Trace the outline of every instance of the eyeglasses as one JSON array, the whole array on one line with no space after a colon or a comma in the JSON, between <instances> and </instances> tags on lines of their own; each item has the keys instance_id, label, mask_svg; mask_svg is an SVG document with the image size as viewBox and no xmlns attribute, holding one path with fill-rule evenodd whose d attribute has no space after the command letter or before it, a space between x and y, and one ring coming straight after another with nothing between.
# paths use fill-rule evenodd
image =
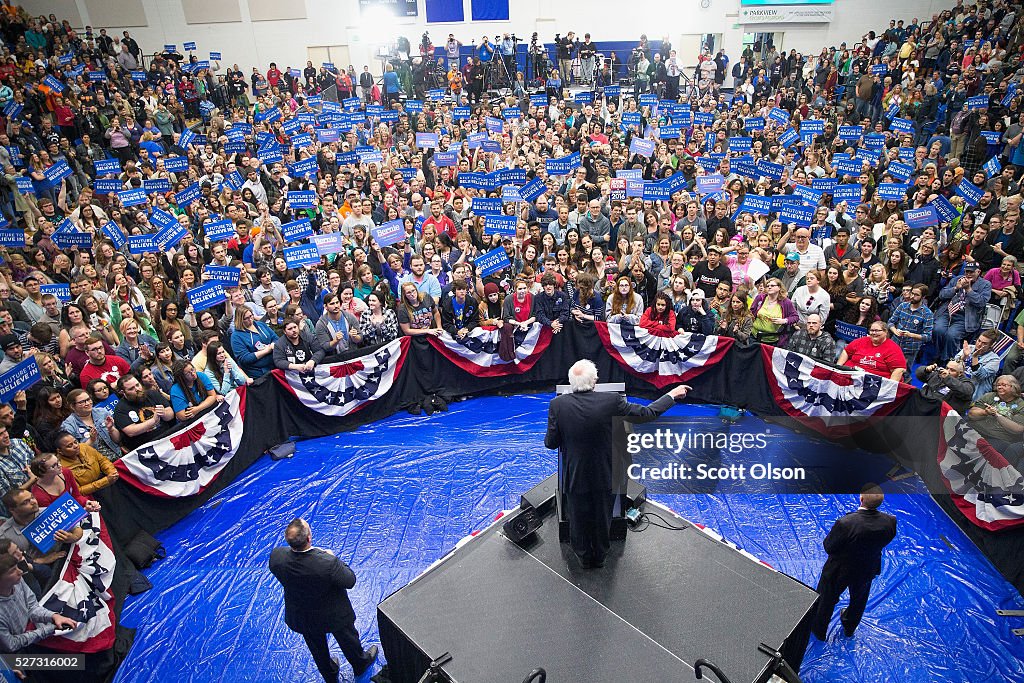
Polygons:
<instances>
[{"instance_id":1,"label":"eyeglasses","mask_svg":"<svg viewBox=\"0 0 1024 683\"><path fill-rule=\"evenodd\" d=\"M87 405L92 403L92 399L89 397L85 397L74 402L74 405Z\"/></svg>"}]
</instances>

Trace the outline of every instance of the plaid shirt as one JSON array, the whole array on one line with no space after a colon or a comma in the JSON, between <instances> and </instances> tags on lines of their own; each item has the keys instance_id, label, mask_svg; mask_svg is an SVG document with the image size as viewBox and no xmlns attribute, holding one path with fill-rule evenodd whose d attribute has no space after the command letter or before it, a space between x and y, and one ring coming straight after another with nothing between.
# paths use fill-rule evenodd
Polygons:
<instances>
[{"instance_id":1,"label":"plaid shirt","mask_svg":"<svg viewBox=\"0 0 1024 683\"><path fill-rule=\"evenodd\" d=\"M894 337L894 341L898 344L908 359L913 358L924 345L931 339L934 325L934 313L923 303L915 312L909 302L904 301L898 305L888 321L889 327L904 331L922 335L922 340L905 337Z\"/></svg>"},{"instance_id":2,"label":"plaid shirt","mask_svg":"<svg viewBox=\"0 0 1024 683\"><path fill-rule=\"evenodd\" d=\"M10 453L0 455L0 488L4 493L23 484L29 479L24 467L34 458L34 453L31 447L22 439L11 438Z\"/></svg>"},{"instance_id":3,"label":"plaid shirt","mask_svg":"<svg viewBox=\"0 0 1024 683\"><path fill-rule=\"evenodd\" d=\"M823 331L816 337L812 339L804 329L799 329L790 336L785 346L789 350L829 364L834 364L836 360L835 341L829 334Z\"/></svg>"}]
</instances>

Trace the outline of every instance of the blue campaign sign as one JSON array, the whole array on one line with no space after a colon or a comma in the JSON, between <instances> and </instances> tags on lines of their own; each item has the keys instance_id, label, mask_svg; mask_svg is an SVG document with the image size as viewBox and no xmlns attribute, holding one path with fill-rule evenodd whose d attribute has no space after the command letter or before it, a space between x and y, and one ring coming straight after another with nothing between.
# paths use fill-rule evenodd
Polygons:
<instances>
[{"instance_id":1,"label":"blue campaign sign","mask_svg":"<svg viewBox=\"0 0 1024 683\"><path fill-rule=\"evenodd\" d=\"M306 177L310 175L315 175L319 169L316 157L308 157L288 165L289 173L295 177Z\"/></svg>"},{"instance_id":2,"label":"blue campaign sign","mask_svg":"<svg viewBox=\"0 0 1024 683\"><path fill-rule=\"evenodd\" d=\"M116 193L120 191L122 187L121 181L117 179L99 179L94 182L93 187L94 193L98 195L107 195Z\"/></svg>"},{"instance_id":3,"label":"blue campaign sign","mask_svg":"<svg viewBox=\"0 0 1024 683\"><path fill-rule=\"evenodd\" d=\"M297 242L311 236L313 232L310 219L306 218L290 222L282 225L281 230L282 236L286 242Z\"/></svg>"},{"instance_id":4,"label":"blue campaign sign","mask_svg":"<svg viewBox=\"0 0 1024 683\"><path fill-rule=\"evenodd\" d=\"M43 554L47 554L56 546L55 533L59 531L69 531L78 525L89 513L71 496L70 492L65 492L40 512L34 520L24 527L22 534Z\"/></svg>"},{"instance_id":5,"label":"blue campaign sign","mask_svg":"<svg viewBox=\"0 0 1024 683\"><path fill-rule=\"evenodd\" d=\"M94 162L94 166L97 176L101 175L114 174L120 173L122 169L119 159L102 159Z\"/></svg>"},{"instance_id":6,"label":"blue campaign sign","mask_svg":"<svg viewBox=\"0 0 1024 683\"><path fill-rule=\"evenodd\" d=\"M843 175L859 176L863 170L863 162L857 159L843 158L841 159L834 160L832 165L838 174Z\"/></svg>"},{"instance_id":7,"label":"blue campaign sign","mask_svg":"<svg viewBox=\"0 0 1024 683\"><path fill-rule=\"evenodd\" d=\"M415 100L411 99L405 101L404 106L405 110L410 113L421 113L424 109L424 103L420 100ZM356 105L357 109L359 105L358 98L350 98L357 101Z\"/></svg>"},{"instance_id":8,"label":"blue campaign sign","mask_svg":"<svg viewBox=\"0 0 1024 683\"><path fill-rule=\"evenodd\" d=\"M784 207L790 205L798 205L802 204L802 199L796 195L791 195L784 194L780 195L774 195L770 198L772 209L775 213L779 211Z\"/></svg>"},{"instance_id":9,"label":"blue campaign sign","mask_svg":"<svg viewBox=\"0 0 1024 683\"><path fill-rule=\"evenodd\" d=\"M436 152L433 157L434 162L437 167L453 167L457 165L458 161L458 151L447 151L445 152Z\"/></svg>"},{"instance_id":10,"label":"blue campaign sign","mask_svg":"<svg viewBox=\"0 0 1024 683\"><path fill-rule=\"evenodd\" d=\"M964 198L965 201L972 206L976 206L980 201L983 194L983 190L974 185L964 177L955 188L956 194Z\"/></svg>"},{"instance_id":11,"label":"blue campaign sign","mask_svg":"<svg viewBox=\"0 0 1024 683\"><path fill-rule=\"evenodd\" d=\"M499 247L475 259L474 264L478 276L482 278L511 266L507 253L504 248Z\"/></svg>"},{"instance_id":12,"label":"blue campaign sign","mask_svg":"<svg viewBox=\"0 0 1024 683\"><path fill-rule=\"evenodd\" d=\"M506 107L502 109L502 118L507 121L511 121L521 119L523 114L521 109L517 107Z\"/></svg>"},{"instance_id":13,"label":"blue campaign sign","mask_svg":"<svg viewBox=\"0 0 1024 683\"><path fill-rule=\"evenodd\" d=\"M667 188L671 194L673 194L683 189L687 183L687 177L681 172L677 171L660 182Z\"/></svg>"},{"instance_id":14,"label":"blue campaign sign","mask_svg":"<svg viewBox=\"0 0 1024 683\"><path fill-rule=\"evenodd\" d=\"M467 147L471 149L479 148L484 141L487 140L487 134L483 132L478 132L469 134L466 139Z\"/></svg>"},{"instance_id":15,"label":"blue campaign sign","mask_svg":"<svg viewBox=\"0 0 1024 683\"><path fill-rule=\"evenodd\" d=\"M127 207L139 205L147 203L148 199L145 190L141 188L135 188L133 189L120 191L115 194L122 206Z\"/></svg>"},{"instance_id":16,"label":"blue campaign sign","mask_svg":"<svg viewBox=\"0 0 1024 683\"><path fill-rule=\"evenodd\" d=\"M399 118L399 112L395 110L386 110L388 111L381 112L379 116L379 120L383 123L391 124L397 122Z\"/></svg>"},{"instance_id":17,"label":"blue campaign sign","mask_svg":"<svg viewBox=\"0 0 1024 683\"><path fill-rule=\"evenodd\" d=\"M888 66L885 64L875 64L870 67L870 71L872 75L876 75L883 76L888 73Z\"/></svg>"},{"instance_id":18,"label":"blue campaign sign","mask_svg":"<svg viewBox=\"0 0 1024 683\"><path fill-rule=\"evenodd\" d=\"M810 133L818 135L823 134L824 130L825 121L818 119L808 119L800 122L800 130L801 134Z\"/></svg>"},{"instance_id":19,"label":"blue campaign sign","mask_svg":"<svg viewBox=\"0 0 1024 683\"><path fill-rule=\"evenodd\" d=\"M480 146L481 151L493 153L501 153L501 146L499 142L495 140L488 139L481 141Z\"/></svg>"},{"instance_id":20,"label":"blue campaign sign","mask_svg":"<svg viewBox=\"0 0 1024 683\"><path fill-rule=\"evenodd\" d=\"M548 97L546 93L540 92L542 93L535 93L530 95L529 99L530 105L538 107L542 107L547 106L548 102Z\"/></svg>"},{"instance_id":21,"label":"blue campaign sign","mask_svg":"<svg viewBox=\"0 0 1024 683\"><path fill-rule=\"evenodd\" d=\"M471 205L470 209L473 214L478 216L501 215L502 211L502 202L501 198L487 197L474 197L471 201Z\"/></svg>"},{"instance_id":22,"label":"blue campaign sign","mask_svg":"<svg viewBox=\"0 0 1024 683\"><path fill-rule=\"evenodd\" d=\"M306 191L287 191L287 203L292 208L313 208L316 196L316 192L311 189Z\"/></svg>"},{"instance_id":23,"label":"blue campaign sign","mask_svg":"<svg viewBox=\"0 0 1024 683\"><path fill-rule=\"evenodd\" d=\"M549 175L567 175L581 165L581 156L579 151L558 159L546 159L545 166Z\"/></svg>"},{"instance_id":24,"label":"blue campaign sign","mask_svg":"<svg viewBox=\"0 0 1024 683\"><path fill-rule=\"evenodd\" d=\"M769 178L776 180L781 179L784 169L784 165L778 164L761 159L756 164L757 171L761 174Z\"/></svg>"},{"instance_id":25,"label":"blue campaign sign","mask_svg":"<svg viewBox=\"0 0 1024 683\"><path fill-rule=\"evenodd\" d=\"M45 284L40 286L40 293L44 295L51 294L60 301L67 302L71 300L70 285L65 283L57 283L55 284Z\"/></svg>"},{"instance_id":26,"label":"blue campaign sign","mask_svg":"<svg viewBox=\"0 0 1024 683\"><path fill-rule=\"evenodd\" d=\"M779 214L779 219L784 223L792 223L804 227L809 227L813 221L815 208L804 206L801 204L789 203L780 208Z\"/></svg>"},{"instance_id":27,"label":"blue campaign sign","mask_svg":"<svg viewBox=\"0 0 1024 683\"><path fill-rule=\"evenodd\" d=\"M832 194L838 185L838 179L834 178L816 178L812 180L811 188L820 190L827 194Z\"/></svg>"},{"instance_id":28,"label":"blue campaign sign","mask_svg":"<svg viewBox=\"0 0 1024 683\"><path fill-rule=\"evenodd\" d=\"M946 197L939 195L931 202L938 212L942 222L949 223L953 222L959 215L959 213L956 208L952 205Z\"/></svg>"},{"instance_id":29,"label":"blue campaign sign","mask_svg":"<svg viewBox=\"0 0 1024 683\"><path fill-rule=\"evenodd\" d=\"M1002 167L1001 163L997 157L993 156L989 161L984 164L982 168L986 172L987 177L991 178L999 174Z\"/></svg>"},{"instance_id":30,"label":"blue campaign sign","mask_svg":"<svg viewBox=\"0 0 1024 683\"><path fill-rule=\"evenodd\" d=\"M968 98L967 101L967 106L968 110L972 110L987 109L989 105L989 96L983 94Z\"/></svg>"},{"instance_id":31,"label":"blue campaign sign","mask_svg":"<svg viewBox=\"0 0 1024 683\"><path fill-rule=\"evenodd\" d=\"M131 71L131 80L138 82L143 82L147 80L147 75L145 71Z\"/></svg>"},{"instance_id":32,"label":"blue campaign sign","mask_svg":"<svg viewBox=\"0 0 1024 683\"><path fill-rule=\"evenodd\" d=\"M317 138L319 142L328 143L337 142L340 138L340 130L331 128L318 128L316 131Z\"/></svg>"},{"instance_id":33,"label":"blue campaign sign","mask_svg":"<svg viewBox=\"0 0 1024 683\"><path fill-rule=\"evenodd\" d=\"M371 236L378 246L384 247L406 240L406 235L404 223L401 219L396 219L376 226L371 229Z\"/></svg>"},{"instance_id":34,"label":"blue campaign sign","mask_svg":"<svg viewBox=\"0 0 1024 683\"><path fill-rule=\"evenodd\" d=\"M728 146L730 152L741 153L749 152L752 148L753 139L750 137L742 136L728 138Z\"/></svg>"},{"instance_id":35,"label":"blue campaign sign","mask_svg":"<svg viewBox=\"0 0 1024 683\"><path fill-rule=\"evenodd\" d=\"M171 185L169 179L161 178L143 180L143 188L147 195L151 194L171 192Z\"/></svg>"},{"instance_id":36,"label":"blue campaign sign","mask_svg":"<svg viewBox=\"0 0 1024 683\"><path fill-rule=\"evenodd\" d=\"M9 402L15 393L28 388L37 382L41 377L38 365L34 356L30 356L16 365L12 369L0 376L0 402L4 403Z\"/></svg>"},{"instance_id":37,"label":"blue campaign sign","mask_svg":"<svg viewBox=\"0 0 1024 683\"><path fill-rule=\"evenodd\" d=\"M138 255L147 253L160 252L160 248L153 238L153 235L144 235L134 236L127 236L129 252L134 255Z\"/></svg>"},{"instance_id":38,"label":"blue campaign sign","mask_svg":"<svg viewBox=\"0 0 1024 683\"><path fill-rule=\"evenodd\" d=\"M224 288L233 288L239 286L241 269L238 267L226 266L206 265L203 271L208 280L219 282Z\"/></svg>"},{"instance_id":39,"label":"blue campaign sign","mask_svg":"<svg viewBox=\"0 0 1024 683\"><path fill-rule=\"evenodd\" d=\"M222 53L219 51L211 51L209 54L209 59L213 61L218 61L222 59Z\"/></svg>"},{"instance_id":40,"label":"blue campaign sign","mask_svg":"<svg viewBox=\"0 0 1024 683\"><path fill-rule=\"evenodd\" d=\"M283 162L283 154L280 146L276 144L259 150L257 154L257 157L262 163L267 164L279 163Z\"/></svg>"},{"instance_id":41,"label":"blue campaign sign","mask_svg":"<svg viewBox=\"0 0 1024 683\"><path fill-rule=\"evenodd\" d=\"M899 104L893 103L888 109L885 114L887 119L892 120L896 118L899 114L900 109Z\"/></svg>"},{"instance_id":42,"label":"blue campaign sign","mask_svg":"<svg viewBox=\"0 0 1024 683\"><path fill-rule=\"evenodd\" d=\"M324 234L314 235L310 238L312 242L316 247L320 256L326 256L338 254L345 251L343 236L341 233L326 233Z\"/></svg>"},{"instance_id":43,"label":"blue campaign sign","mask_svg":"<svg viewBox=\"0 0 1024 683\"><path fill-rule=\"evenodd\" d=\"M187 229L175 219L161 227L153 237L158 246L164 251L174 247L182 240L187 233Z\"/></svg>"},{"instance_id":44,"label":"blue campaign sign","mask_svg":"<svg viewBox=\"0 0 1024 683\"><path fill-rule=\"evenodd\" d=\"M913 134L914 130L914 124L910 119L902 118L896 118L891 121L890 129L900 133L908 133Z\"/></svg>"},{"instance_id":45,"label":"blue campaign sign","mask_svg":"<svg viewBox=\"0 0 1024 683\"><path fill-rule=\"evenodd\" d=\"M516 229L519 219L515 216L493 215L486 215L484 223L484 234L490 235L497 234L504 236L514 237L516 233Z\"/></svg>"},{"instance_id":46,"label":"blue campaign sign","mask_svg":"<svg viewBox=\"0 0 1024 683\"><path fill-rule=\"evenodd\" d=\"M858 203L861 201L863 186L858 183L836 185L831 193L835 202L844 201Z\"/></svg>"},{"instance_id":47,"label":"blue campaign sign","mask_svg":"<svg viewBox=\"0 0 1024 683\"><path fill-rule=\"evenodd\" d=\"M169 172L184 172L188 170L189 161L187 157L179 156L168 156L163 159L163 165L165 170Z\"/></svg>"},{"instance_id":48,"label":"blue campaign sign","mask_svg":"<svg viewBox=\"0 0 1024 683\"><path fill-rule=\"evenodd\" d=\"M502 133L504 123L501 119L487 116L485 119L485 126L488 133Z\"/></svg>"},{"instance_id":49,"label":"blue campaign sign","mask_svg":"<svg viewBox=\"0 0 1024 683\"><path fill-rule=\"evenodd\" d=\"M531 202L535 201L536 199L547 192L547 187L543 181L539 178L535 178L520 188L520 194L524 201Z\"/></svg>"},{"instance_id":50,"label":"blue campaign sign","mask_svg":"<svg viewBox=\"0 0 1024 683\"><path fill-rule=\"evenodd\" d=\"M864 136L864 147L871 150L880 151L884 149L886 142L886 137L884 134L874 133L869 133Z\"/></svg>"},{"instance_id":51,"label":"blue campaign sign","mask_svg":"<svg viewBox=\"0 0 1024 683\"><path fill-rule=\"evenodd\" d=\"M59 232L54 232L51 236L54 245L61 249L69 249L73 248L88 249L92 248L92 233L73 231L61 231Z\"/></svg>"},{"instance_id":52,"label":"blue campaign sign","mask_svg":"<svg viewBox=\"0 0 1024 683\"><path fill-rule=\"evenodd\" d=\"M186 150L195 142L196 137L196 133L189 128L185 128L182 132L179 137L178 145L183 149Z\"/></svg>"},{"instance_id":53,"label":"blue campaign sign","mask_svg":"<svg viewBox=\"0 0 1024 683\"><path fill-rule=\"evenodd\" d=\"M642 169L620 169L615 171L615 177L630 180L642 180Z\"/></svg>"},{"instance_id":54,"label":"blue campaign sign","mask_svg":"<svg viewBox=\"0 0 1024 683\"><path fill-rule=\"evenodd\" d=\"M839 139L845 141L858 141L863 136L864 131L862 126L851 125L839 126Z\"/></svg>"},{"instance_id":55,"label":"blue campaign sign","mask_svg":"<svg viewBox=\"0 0 1024 683\"><path fill-rule=\"evenodd\" d=\"M426 94L428 100L433 101L440 101L445 100L447 96L444 88L439 88L435 89L428 90Z\"/></svg>"},{"instance_id":56,"label":"blue campaign sign","mask_svg":"<svg viewBox=\"0 0 1024 683\"><path fill-rule=\"evenodd\" d=\"M980 131L980 135L985 139L987 143L991 145L995 145L1000 143L1002 139L1002 134L998 131Z\"/></svg>"},{"instance_id":57,"label":"blue campaign sign","mask_svg":"<svg viewBox=\"0 0 1024 683\"><path fill-rule=\"evenodd\" d=\"M644 194L645 181L639 180L630 180L626 179L626 196L632 198L642 198Z\"/></svg>"},{"instance_id":58,"label":"blue campaign sign","mask_svg":"<svg viewBox=\"0 0 1024 683\"><path fill-rule=\"evenodd\" d=\"M436 149L439 145L439 137L437 133L415 133L415 139L416 147L421 148Z\"/></svg>"},{"instance_id":59,"label":"blue campaign sign","mask_svg":"<svg viewBox=\"0 0 1024 683\"><path fill-rule=\"evenodd\" d=\"M489 189L494 186L488 173L470 172L458 174L458 184L462 187L473 189Z\"/></svg>"},{"instance_id":60,"label":"blue campaign sign","mask_svg":"<svg viewBox=\"0 0 1024 683\"><path fill-rule=\"evenodd\" d=\"M893 200L900 201L905 200L909 186L901 183L881 183L877 189L877 193L880 198L887 200Z\"/></svg>"},{"instance_id":61,"label":"blue campaign sign","mask_svg":"<svg viewBox=\"0 0 1024 683\"><path fill-rule=\"evenodd\" d=\"M3 113L9 118L17 118L24 109L24 105L20 104L13 100L3 107Z\"/></svg>"},{"instance_id":62,"label":"blue campaign sign","mask_svg":"<svg viewBox=\"0 0 1024 683\"><path fill-rule=\"evenodd\" d=\"M339 168L345 166L357 166L359 162L359 158L357 152L345 152L336 156L336 163Z\"/></svg>"},{"instance_id":63,"label":"blue campaign sign","mask_svg":"<svg viewBox=\"0 0 1024 683\"><path fill-rule=\"evenodd\" d=\"M471 112L471 108L467 106L459 106L453 108L452 112L453 120L456 121L461 121L470 119L472 114Z\"/></svg>"},{"instance_id":64,"label":"blue campaign sign","mask_svg":"<svg viewBox=\"0 0 1024 683\"><path fill-rule=\"evenodd\" d=\"M42 83L57 93L61 93L66 87L56 78L52 75L48 75L43 79Z\"/></svg>"},{"instance_id":65,"label":"blue campaign sign","mask_svg":"<svg viewBox=\"0 0 1024 683\"><path fill-rule=\"evenodd\" d=\"M419 172L418 169L410 167L397 168L402 178L406 183L416 178Z\"/></svg>"},{"instance_id":66,"label":"blue campaign sign","mask_svg":"<svg viewBox=\"0 0 1024 683\"><path fill-rule=\"evenodd\" d=\"M370 152L363 152L358 154L360 163L367 164L374 163L378 164L383 163L383 154L378 151L374 151Z\"/></svg>"},{"instance_id":67,"label":"blue campaign sign","mask_svg":"<svg viewBox=\"0 0 1024 683\"><path fill-rule=\"evenodd\" d=\"M651 94L641 94L639 98L638 102L641 107L648 107L657 106L658 102L658 96L655 94Z\"/></svg>"},{"instance_id":68,"label":"blue campaign sign","mask_svg":"<svg viewBox=\"0 0 1024 683\"><path fill-rule=\"evenodd\" d=\"M798 141L800 136L795 129L787 128L778 138L778 142L782 145L787 148Z\"/></svg>"},{"instance_id":69,"label":"blue campaign sign","mask_svg":"<svg viewBox=\"0 0 1024 683\"><path fill-rule=\"evenodd\" d=\"M637 154L648 158L652 156L655 150L656 144L654 140L651 140L634 136L631 141L629 148L629 152L632 154Z\"/></svg>"},{"instance_id":70,"label":"blue campaign sign","mask_svg":"<svg viewBox=\"0 0 1024 683\"><path fill-rule=\"evenodd\" d=\"M867 336L867 328L838 320L836 322L836 337L849 342L863 337Z\"/></svg>"},{"instance_id":71,"label":"blue campaign sign","mask_svg":"<svg viewBox=\"0 0 1024 683\"><path fill-rule=\"evenodd\" d=\"M823 197L824 193L822 190L804 185L794 185L793 188L795 195L801 198L801 200L811 205L816 206L820 203Z\"/></svg>"},{"instance_id":72,"label":"blue campaign sign","mask_svg":"<svg viewBox=\"0 0 1024 683\"><path fill-rule=\"evenodd\" d=\"M320 263L320 256L315 244L307 244L309 243L285 247L283 253L287 264L289 268L297 268L306 265L314 265Z\"/></svg>"},{"instance_id":73,"label":"blue campaign sign","mask_svg":"<svg viewBox=\"0 0 1024 683\"><path fill-rule=\"evenodd\" d=\"M191 204L200 198L201 194L201 188L198 182L194 182L194 183L178 193L175 193L174 198L175 204L179 207L184 208Z\"/></svg>"},{"instance_id":74,"label":"blue campaign sign","mask_svg":"<svg viewBox=\"0 0 1024 683\"><path fill-rule=\"evenodd\" d=\"M522 168L512 168L508 169L500 169L494 172L495 182L502 185L509 184L520 185L526 183L526 169Z\"/></svg>"},{"instance_id":75,"label":"blue campaign sign","mask_svg":"<svg viewBox=\"0 0 1024 683\"><path fill-rule=\"evenodd\" d=\"M108 222L102 226L101 230L106 237L111 241L115 249L119 250L123 248L127 241L125 236L118 225L112 222Z\"/></svg>"},{"instance_id":76,"label":"blue campaign sign","mask_svg":"<svg viewBox=\"0 0 1024 683\"><path fill-rule=\"evenodd\" d=\"M203 230L205 235L211 243L230 239L236 236L236 232L233 223L230 219L223 219L203 224Z\"/></svg>"},{"instance_id":77,"label":"blue campaign sign","mask_svg":"<svg viewBox=\"0 0 1024 683\"><path fill-rule=\"evenodd\" d=\"M243 141L247 134L251 134L251 131L247 131L242 127L238 125L234 125L230 128L226 129L224 134L229 141ZM290 123L292 127L297 129L301 127L299 123L294 119L292 119L283 126L287 133Z\"/></svg>"},{"instance_id":78,"label":"blue campaign sign","mask_svg":"<svg viewBox=\"0 0 1024 683\"><path fill-rule=\"evenodd\" d=\"M760 131L764 130L766 123L764 117L749 117L744 120L744 128L748 131Z\"/></svg>"},{"instance_id":79,"label":"blue campaign sign","mask_svg":"<svg viewBox=\"0 0 1024 683\"><path fill-rule=\"evenodd\" d=\"M662 125L659 129L658 133L660 139L665 140L676 139L680 139L684 138L685 133L684 133L682 124L674 124L670 125Z\"/></svg>"},{"instance_id":80,"label":"blue campaign sign","mask_svg":"<svg viewBox=\"0 0 1024 683\"><path fill-rule=\"evenodd\" d=\"M195 41L185 41L183 44L183 48L187 51L193 51L197 50Z\"/></svg>"},{"instance_id":81,"label":"blue campaign sign","mask_svg":"<svg viewBox=\"0 0 1024 683\"><path fill-rule=\"evenodd\" d=\"M237 190L241 188L244 183L244 180L239 171L235 170L226 175L224 182L227 187L232 190Z\"/></svg>"},{"instance_id":82,"label":"blue campaign sign","mask_svg":"<svg viewBox=\"0 0 1024 683\"><path fill-rule=\"evenodd\" d=\"M786 111L778 107L774 107L768 114L769 119L778 124L784 126L788 124L790 119L790 114Z\"/></svg>"},{"instance_id":83,"label":"blue campaign sign","mask_svg":"<svg viewBox=\"0 0 1024 683\"><path fill-rule=\"evenodd\" d=\"M639 126L642 122L642 116L640 112L623 112L621 116L621 121L624 126Z\"/></svg>"},{"instance_id":84,"label":"blue campaign sign","mask_svg":"<svg viewBox=\"0 0 1024 683\"><path fill-rule=\"evenodd\" d=\"M642 198L645 201L668 201L671 197L671 193L667 185L660 182L648 182L643 185Z\"/></svg>"},{"instance_id":85,"label":"blue campaign sign","mask_svg":"<svg viewBox=\"0 0 1024 683\"><path fill-rule=\"evenodd\" d=\"M514 185L506 185L502 187L502 193L501 200L504 202L520 202L522 199L518 187Z\"/></svg>"},{"instance_id":86,"label":"blue campaign sign","mask_svg":"<svg viewBox=\"0 0 1024 683\"><path fill-rule=\"evenodd\" d=\"M195 312L199 312L217 305L226 301L227 299L223 283L219 281L213 281L202 284L187 291L188 300Z\"/></svg>"},{"instance_id":87,"label":"blue campaign sign","mask_svg":"<svg viewBox=\"0 0 1024 683\"><path fill-rule=\"evenodd\" d=\"M910 178L914 171L913 166L899 162L891 162L887 167L887 171L894 179L905 182Z\"/></svg>"},{"instance_id":88,"label":"blue campaign sign","mask_svg":"<svg viewBox=\"0 0 1024 683\"><path fill-rule=\"evenodd\" d=\"M898 150L898 158L903 162L913 162L915 157L915 148L911 147L899 147Z\"/></svg>"},{"instance_id":89,"label":"blue campaign sign","mask_svg":"<svg viewBox=\"0 0 1024 683\"><path fill-rule=\"evenodd\" d=\"M302 129L303 125L297 118L290 118L282 124L282 129L288 136L294 136ZM234 140L244 139L245 135L244 131L233 126L232 128L228 129L225 133L229 139ZM232 131L237 131L233 137L232 135Z\"/></svg>"},{"instance_id":90,"label":"blue campaign sign","mask_svg":"<svg viewBox=\"0 0 1024 683\"><path fill-rule=\"evenodd\" d=\"M51 184L56 185L62 180L72 175L73 172L67 162L63 160L60 160L45 170L45 174L46 178Z\"/></svg>"},{"instance_id":91,"label":"blue campaign sign","mask_svg":"<svg viewBox=\"0 0 1024 683\"><path fill-rule=\"evenodd\" d=\"M9 247L15 247L22 248L26 246L25 233L23 229L0 229L0 246Z\"/></svg>"},{"instance_id":92,"label":"blue campaign sign","mask_svg":"<svg viewBox=\"0 0 1024 683\"><path fill-rule=\"evenodd\" d=\"M592 92L582 91L575 94L574 99L576 103L581 104L588 104L593 103L594 99L594 93Z\"/></svg>"},{"instance_id":93,"label":"blue campaign sign","mask_svg":"<svg viewBox=\"0 0 1024 683\"><path fill-rule=\"evenodd\" d=\"M603 87L603 94L606 98L619 97L621 96L621 86L617 85L608 85Z\"/></svg>"},{"instance_id":94,"label":"blue campaign sign","mask_svg":"<svg viewBox=\"0 0 1024 683\"><path fill-rule=\"evenodd\" d=\"M719 191L724 186L725 178L720 174L711 174L696 177L696 191L700 194L710 194Z\"/></svg>"},{"instance_id":95,"label":"blue campaign sign","mask_svg":"<svg viewBox=\"0 0 1024 683\"><path fill-rule=\"evenodd\" d=\"M922 228L937 225L940 220L938 212L933 205L929 204L917 209L908 209L904 211L904 220L909 228Z\"/></svg>"},{"instance_id":96,"label":"blue campaign sign","mask_svg":"<svg viewBox=\"0 0 1024 683\"><path fill-rule=\"evenodd\" d=\"M710 112L695 112L693 116L693 126L709 126L714 124L714 113Z\"/></svg>"}]
</instances>

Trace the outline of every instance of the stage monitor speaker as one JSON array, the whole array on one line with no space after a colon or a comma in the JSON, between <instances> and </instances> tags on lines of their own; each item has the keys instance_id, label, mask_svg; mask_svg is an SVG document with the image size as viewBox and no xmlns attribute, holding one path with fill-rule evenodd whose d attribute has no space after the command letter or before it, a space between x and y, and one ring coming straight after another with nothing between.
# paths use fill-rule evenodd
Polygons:
<instances>
[{"instance_id":1,"label":"stage monitor speaker","mask_svg":"<svg viewBox=\"0 0 1024 683\"><path fill-rule=\"evenodd\" d=\"M550 475L550 476L522 495L520 506L522 508L533 508L540 515L544 515L555 506L555 498L557 490L557 473Z\"/></svg>"},{"instance_id":2,"label":"stage monitor speaker","mask_svg":"<svg viewBox=\"0 0 1024 683\"><path fill-rule=\"evenodd\" d=\"M535 537L535 532L541 527L541 522L540 515L532 508L523 508L502 526L503 533L513 542L521 546L531 542Z\"/></svg>"}]
</instances>

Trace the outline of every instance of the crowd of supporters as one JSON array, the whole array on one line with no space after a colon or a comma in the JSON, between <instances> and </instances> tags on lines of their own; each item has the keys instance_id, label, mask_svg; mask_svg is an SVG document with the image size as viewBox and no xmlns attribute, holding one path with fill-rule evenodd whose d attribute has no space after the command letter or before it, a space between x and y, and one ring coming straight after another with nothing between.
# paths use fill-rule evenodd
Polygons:
<instances>
[{"instance_id":1,"label":"crowd of supporters","mask_svg":"<svg viewBox=\"0 0 1024 683\"><path fill-rule=\"evenodd\" d=\"M66 491L93 510L92 493L119 480L113 461L213 408L225 395L275 369L307 373L332 356L415 334L464 338L479 329L626 323L658 335L713 334L780 346L821 361L908 382L913 369L926 394L942 398L968 416L985 436L1016 454L1024 431L1024 316L1014 318L1020 300L1022 131L1020 3L1001 0L956 6L922 22L899 23L816 55L746 51L733 66L723 52L711 59L710 87L690 93L655 69L637 90L653 92L655 104L630 92L579 97L554 73L539 93L475 94L473 105L456 78L447 92L406 93L398 79L385 77L383 94L370 77L313 66L243 70L175 52L147 56L129 33L77 32L55 17L33 17L5 0L0 13L0 211L4 217L0 279L0 376L34 355L42 378L0 406L0 492L8 517L0 529L0 594L13 572L38 596L67 547L40 555L21 532L40 510ZM545 186L533 201L506 200L499 211L516 219L515 235L491 232L479 200L503 196L499 182L479 189L480 179L518 168ZM0 595L0 648L17 651L53 631L48 625L26 635L22 609L46 618L27 596L12 603ZM286 254L288 227L306 219L315 235L341 236L316 262L296 266ZM222 303L195 311L188 293L233 269L239 270ZM474 262L497 249L505 250L509 266L480 276ZM405 239L383 246L372 239L380 226L400 220ZM567 174L551 175L546 162L580 156ZM942 204L930 225L907 219L912 212ZM417 146L416 133L436 133L437 145ZM311 190L313 200L293 207L293 193ZM698 193L706 176L720 176L720 186ZM834 202L833 192L854 185L855 195Z\"/></svg>"}]
</instances>

